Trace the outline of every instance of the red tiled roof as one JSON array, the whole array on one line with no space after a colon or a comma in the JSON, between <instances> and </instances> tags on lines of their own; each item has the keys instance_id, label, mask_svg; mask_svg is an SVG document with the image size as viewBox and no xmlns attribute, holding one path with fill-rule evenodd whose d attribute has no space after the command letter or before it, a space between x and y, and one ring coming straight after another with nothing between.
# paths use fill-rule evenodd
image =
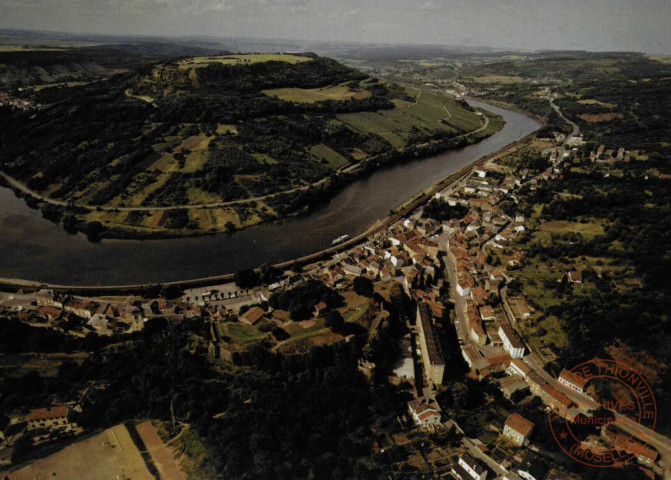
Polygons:
<instances>
[{"instance_id":1,"label":"red tiled roof","mask_svg":"<svg viewBox=\"0 0 671 480\"><path fill-rule=\"evenodd\" d=\"M569 397L559 391L555 388L548 384L546 384L541 387L550 398L553 407L559 407L568 408L573 402Z\"/></svg>"},{"instance_id":2,"label":"red tiled roof","mask_svg":"<svg viewBox=\"0 0 671 480\"><path fill-rule=\"evenodd\" d=\"M526 437L530 433L534 426L534 424L518 414L514 413L515 414L510 415L506 421L505 425L514 430L520 434Z\"/></svg>"},{"instance_id":3,"label":"red tiled roof","mask_svg":"<svg viewBox=\"0 0 671 480\"><path fill-rule=\"evenodd\" d=\"M559 378L564 380L569 383L582 389L589 380L583 377L565 369L563 369L560 374Z\"/></svg>"},{"instance_id":4,"label":"red tiled roof","mask_svg":"<svg viewBox=\"0 0 671 480\"><path fill-rule=\"evenodd\" d=\"M511 359L510 355L506 354L501 354L503 355L492 356L494 357L488 357L487 359L490 366L500 365L502 364L506 367L510 366Z\"/></svg>"},{"instance_id":5,"label":"red tiled roof","mask_svg":"<svg viewBox=\"0 0 671 480\"><path fill-rule=\"evenodd\" d=\"M57 406L50 408L45 408L33 410L30 413L28 417L28 421L48 420L67 417L68 411L68 406Z\"/></svg>"},{"instance_id":6,"label":"red tiled roof","mask_svg":"<svg viewBox=\"0 0 671 480\"><path fill-rule=\"evenodd\" d=\"M244 319L252 325L256 323L264 316L265 312L261 308L257 307L253 307L246 312L240 317Z\"/></svg>"},{"instance_id":7,"label":"red tiled roof","mask_svg":"<svg viewBox=\"0 0 671 480\"><path fill-rule=\"evenodd\" d=\"M614 442L615 448L622 450L630 454L636 455L638 457L642 457L652 462L656 461L659 454L657 451L649 448L643 444L635 441L626 435L618 434Z\"/></svg>"}]
</instances>

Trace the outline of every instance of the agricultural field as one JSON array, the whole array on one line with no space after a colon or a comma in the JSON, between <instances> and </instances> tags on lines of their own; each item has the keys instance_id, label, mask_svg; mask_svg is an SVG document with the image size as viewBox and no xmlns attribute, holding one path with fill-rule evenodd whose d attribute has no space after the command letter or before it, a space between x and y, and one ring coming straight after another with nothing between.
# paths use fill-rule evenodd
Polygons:
<instances>
[{"instance_id":1,"label":"agricultural field","mask_svg":"<svg viewBox=\"0 0 671 480\"><path fill-rule=\"evenodd\" d=\"M338 119L358 132L378 134L387 140L396 148L406 147L410 142L411 135L418 130L428 134L435 132L448 132L455 135L475 130L482 126L482 121L479 115L464 109L451 97L434 92L424 91L420 93L417 89L407 88L406 93L416 98L415 102L395 101L396 109L383 111L354 113L338 115Z\"/></svg>"},{"instance_id":2,"label":"agricultural field","mask_svg":"<svg viewBox=\"0 0 671 480\"><path fill-rule=\"evenodd\" d=\"M319 144L314 146L310 149L310 153L315 157L321 161L326 161L332 168L338 169L348 164L350 162L337 152L327 146L322 144Z\"/></svg>"},{"instance_id":3,"label":"agricultural field","mask_svg":"<svg viewBox=\"0 0 671 480\"><path fill-rule=\"evenodd\" d=\"M44 52L65 51L65 48L49 47L26 47L18 45L0 45L0 52Z\"/></svg>"},{"instance_id":4,"label":"agricultural field","mask_svg":"<svg viewBox=\"0 0 671 480\"><path fill-rule=\"evenodd\" d=\"M488 83L511 84L526 82L524 78L517 76L495 75L485 75L487 76L475 77L473 80L478 83Z\"/></svg>"},{"instance_id":5,"label":"agricultural field","mask_svg":"<svg viewBox=\"0 0 671 480\"><path fill-rule=\"evenodd\" d=\"M616 107L616 105L599 101L600 100L590 99L582 99L577 102L577 103L581 105L596 105L611 109Z\"/></svg>"},{"instance_id":6,"label":"agricultural field","mask_svg":"<svg viewBox=\"0 0 671 480\"><path fill-rule=\"evenodd\" d=\"M344 101L352 99L363 99L371 96L370 92L357 88L351 89L348 85L337 85L314 89L288 88L265 90L262 92L267 96L275 97L288 102L311 103L319 102L329 100L340 101Z\"/></svg>"},{"instance_id":7,"label":"agricultural field","mask_svg":"<svg viewBox=\"0 0 671 480\"><path fill-rule=\"evenodd\" d=\"M621 114L615 113L602 113L600 114L581 114L577 117L586 122L591 123L609 122L615 119L621 119L625 117Z\"/></svg>"},{"instance_id":8,"label":"agricultural field","mask_svg":"<svg viewBox=\"0 0 671 480\"><path fill-rule=\"evenodd\" d=\"M184 60L179 63L180 68L184 69L205 67L213 63L218 63L228 65L248 65L257 63L274 62L283 62L293 64L311 61L313 59L305 56L286 54L241 54L239 55L225 55L219 56L197 57Z\"/></svg>"},{"instance_id":9,"label":"agricultural field","mask_svg":"<svg viewBox=\"0 0 671 480\"><path fill-rule=\"evenodd\" d=\"M33 462L29 465L13 472L4 472L0 471L0 475L11 480L40 480L46 478L100 480L118 480L122 478L137 480L155 480L153 475L149 471L140 453L124 425L117 425L97 435L75 443L50 456Z\"/></svg>"}]
</instances>

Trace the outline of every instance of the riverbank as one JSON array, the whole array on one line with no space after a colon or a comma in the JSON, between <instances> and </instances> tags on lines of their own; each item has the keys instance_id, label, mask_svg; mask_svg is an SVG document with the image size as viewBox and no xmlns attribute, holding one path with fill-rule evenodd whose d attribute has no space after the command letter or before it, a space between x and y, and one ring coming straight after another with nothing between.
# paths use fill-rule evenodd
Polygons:
<instances>
[{"instance_id":1,"label":"riverbank","mask_svg":"<svg viewBox=\"0 0 671 480\"><path fill-rule=\"evenodd\" d=\"M539 128L540 124L522 115L494 107L486 107L505 119L506 123L500 132L477 143L421 160L411 159L360 177L336 193L332 199L321 204L307 214L253 227L230 234L148 241L134 240L105 240L99 243L90 243L83 234L68 234L58 225L45 220L38 210L31 209L10 190L0 188L0 222L4 233L0 238L0 277L31 279L41 284L68 285L149 285L191 279L218 277L222 274L265 264L276 264L299 259L330 248L333 239L348 234L354 238L385 219L391 210L396 210L411 197L478 160L516 142ZM473 101L474 106L484 109L484 104Z\"/></svg>"},{"instance_id":2,"label":"riverbank","mask_svg":"<svg viewBox=\"0 0 671 480\"><path fill-rule=\"evenodd\" d=\"M435 193L462 179L470 174L474 168L499 157L513 153L529 142L533 137L535 130L524 137L496 151L482 157L446 177L439 180L405 202L385 218L372 224L363 232L336 246L332 246L301 257L274 264L274 268L285 269L298 266L302 267L327 258L337 253L348 249L366 240L369 236L387 228L400 219L414 211L432 198ZM43 288L47 288L62 292L85 295L112 295L141 294L150 287L159 283L152 283L102 286L98 285L64 285L5 278L0 278L0 289L7 291L33 291ZM225 274L193 279L162 282L158 282L162 285L171 285L183 288L205 287L233 281L234 273Z\"/></svg>"},{"instance_id":3,"label":"riverbank","mask_svg":"<svg viewBox=\"0 0 671 480\"><path fill-rule=\"evenodd\" d=\"M44 218L62 226L69 233L81 232L92 242L99 242L104 239L131 240L149 240L194 237L235 232L264 223L269 223L309 213L329 201L340 191L354 181L372 174L376 171L409 161L426 158L454 149L462 148L485 139L501 130L505 122L500 116L481 109L483 124L479 129L453 137L441 138L399 149L394 149L364 160L310 185L291 191L275 193L256 198L211 204L170 206L124 207L97 206L72 204L48 198L34 191L4 173L0 173L0 185L10 188L32 208L40 210ZM154 218L152 226L148 227L141 224L147 216Z\"/></svg>"}]
</instances>

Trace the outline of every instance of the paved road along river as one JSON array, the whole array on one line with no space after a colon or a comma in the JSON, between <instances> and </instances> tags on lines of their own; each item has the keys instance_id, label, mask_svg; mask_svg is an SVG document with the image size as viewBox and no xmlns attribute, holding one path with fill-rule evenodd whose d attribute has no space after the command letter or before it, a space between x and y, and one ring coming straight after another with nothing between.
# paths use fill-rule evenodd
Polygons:
<instances>
[{"instance_id":1,"label":"paved road along river","mask_svg":"<svg viewBox=\"0 0 671 480\"><path fill-rule=\"evenodd\" d=\"M69 285L106 285L162 282L219 275L268 263L275 263L296 258L328 247L333 239L343 234L356 235L425 188L465 166L525 136L539 128L539 123L521 114L476 102L471 103L505 117L506 125L499 133L477 144L431 157L383 169L346 187L327 204L308 215L271 224L262 225L231 234L178 239L141 241L135 240L106 240L97 244L89 243L83 234L69 235L61 227L43 219L39 211L28 208L24 201L15 197L11 190L0 188L0 276Z\"/></svg>"}]
</instances>

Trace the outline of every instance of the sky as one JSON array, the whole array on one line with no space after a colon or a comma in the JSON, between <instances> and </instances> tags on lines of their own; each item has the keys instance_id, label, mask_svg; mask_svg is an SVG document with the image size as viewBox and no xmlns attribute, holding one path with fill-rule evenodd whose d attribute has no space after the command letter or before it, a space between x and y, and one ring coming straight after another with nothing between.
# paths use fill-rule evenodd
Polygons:
<instances>
[{"instance_id":1,"label":"sky","mask_svg":"<svg viewBox=\"0 0 671 480\"><path fill-rule=\"evenodd\" d=\"M535 49L563 49L637 51L652 53L671 53L671 29L667 26L671 15L671 0L0 0L0 28L34 29L78 33L164 35L202 35L222 37L241 37L364 43L433 44L454 46Z\"/></svg>"}]
</instances>

